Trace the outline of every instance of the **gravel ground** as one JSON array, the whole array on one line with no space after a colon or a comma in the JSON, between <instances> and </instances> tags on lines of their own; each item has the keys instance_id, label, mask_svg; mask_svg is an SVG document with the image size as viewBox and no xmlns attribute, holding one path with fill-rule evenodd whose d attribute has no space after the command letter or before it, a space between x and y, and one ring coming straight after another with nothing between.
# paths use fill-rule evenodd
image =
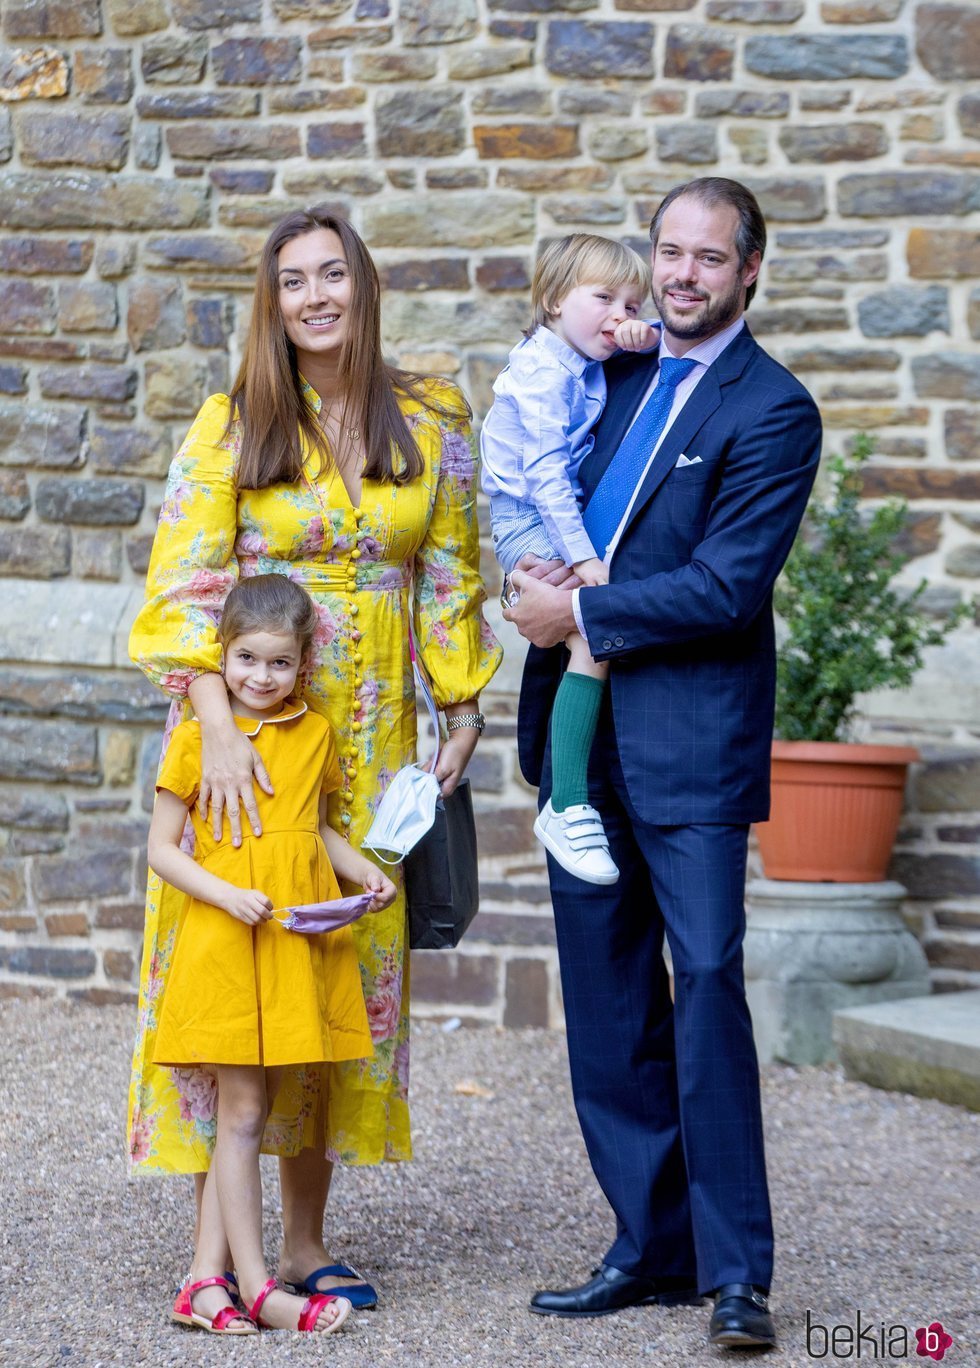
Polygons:
<instances>
[{"instance_id":1,"label":"gravel ground","mask_svg":"<svg viewBox=\"0 0 980 1368\"><path fill-rule=\"evenodd\" d=\"M189 1259L190 1184L186 1179L127 1179L122 1148L132 1011L36 1002L9 1002L0 1008L0 1169L3 1185L0 1364L16 1368L223 1364L292 1365L325 1361L344 1367L461 1368L465 1365L580 1368L744 1363L747 1358L704 1345L708 1309L637 1309L585 1323L533 1317L525 1309L530 1290L581 1281L610 1239L610 1219L593 1181L571 1107L562 1037L555 1032L416 1029L413 1092L417 1161L408 1165L340 1172L335 1180L329 1248L362 1268L381 1289L381 1310L363 1313L337 1338L267 1333L246 1341L225 1340L170 1326L168 1300ZM810 1364L804 1328L807 1307L820 1325L871 1325L880 1358L889 1361L879 1326L909 1327L911 1363L917 1361L913 1329L939 1318L955 1340L945 1359L951 1368L980 1364L980 1118L962 1110L849 1083L832 1070L773 1068L765 1072L764 1099L778 1246L774 1307L782 1346L764 1359L768 1365ZM267 1242L274 1254L278 1228L272 1165L267 1188ZM861 1358L875 1357L865 1338Z\"/></svg>"}]
</instances>

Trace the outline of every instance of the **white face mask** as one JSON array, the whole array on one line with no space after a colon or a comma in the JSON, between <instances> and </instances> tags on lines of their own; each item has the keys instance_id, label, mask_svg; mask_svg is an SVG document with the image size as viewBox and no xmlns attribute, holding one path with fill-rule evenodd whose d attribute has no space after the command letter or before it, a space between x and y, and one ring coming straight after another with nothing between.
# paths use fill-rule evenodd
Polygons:
<instances>
[{"instance_id":1,"label":"white face mask","mask_svg":"<svg viewBox=\"0 0 980 1368\"><path fill-rule=\"evenodd\" d=\"M369 830L362 842L363 848L370 850L385 863L397 864L430 829L435 819L436 803L440 793L440 785L434 774L421 769L416 765L406 765L396 773L382 799ZM387 858L393 852L395 859Z\"/></svg>"}]
</instances>

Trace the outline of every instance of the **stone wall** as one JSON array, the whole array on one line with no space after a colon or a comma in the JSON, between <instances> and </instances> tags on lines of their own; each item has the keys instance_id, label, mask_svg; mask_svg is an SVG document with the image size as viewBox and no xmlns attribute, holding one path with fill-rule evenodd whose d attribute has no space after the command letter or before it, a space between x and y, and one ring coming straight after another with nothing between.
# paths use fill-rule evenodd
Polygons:
<instances>
[{"instance_id":1,"label":"stone wall","mask_svg":"<svg viewBox=\"0 0 980 1368\"><path fill-rule=\"evenodd\" d=\"M108 1001L133 993L141 922L142 847L163 706L126 662L126 630L139 597L166 463L203 396L224 386L240 352L251 277L265 230L286 208L326 199L352 218L375 252L386 284L385 329L392 357L458 378L481 413L492 379L523 324L535 243L578 227L645 242L646 223L661 194L677 181L708 172L738 176L756 189L771 223L771 247L750 322L765 344L814 390L834 449L860 428L877 437L868 496L901 493L913 503L909 577L927 576L937 609L974 590L980 571L980 287L980 13L975 4L880 0L278 0L1 0L0 25L0 562L5 604L0 651L0 993L57 992ZM918 735L927 744L896 866L943 983L980 982L980 693L974 637L964 630L907 697L868 699L869 732ZM511 738L517 647L487 704L493 719L476 764L486 879L482 921L459 955L417 957L413 981L422 1010L511 1023L554 1021L560 1011L547 900L531 835L531 796L515 774Z\"/></svg>"}]
</instances>

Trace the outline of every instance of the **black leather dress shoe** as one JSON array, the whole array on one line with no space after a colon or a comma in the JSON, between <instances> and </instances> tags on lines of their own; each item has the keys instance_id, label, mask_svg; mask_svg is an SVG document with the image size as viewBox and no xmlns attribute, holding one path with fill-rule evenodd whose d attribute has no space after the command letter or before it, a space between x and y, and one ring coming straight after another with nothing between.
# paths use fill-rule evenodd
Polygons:
<instances>
[{"instance_id":1,"label":"black leather dress shoe","mask_svg":"<svg viewBox=\"0 0 980 1368\"><path fill-rule=\"evenodd\" d=\"M715 1290L715 1305L709 1328L709 1343L731 1348L762 1349L775 1347L776 1339L773 1319L769 1312L767 1296L750 1284L734 1283L721 1286Z\"/></svg>"},{"instance_id":2,"label":"black leather dress shoe","mask_svg":"<svg viewBox=\"0 0 980 1368\"><path fill-rule=\"evenodd\" d=\"M581 1286L562 1290L545 1290L535 1293L530 1302L531 1311L540 1314L568 1317L591 1317L609 1314L629 1307L654 1304L668 1306L701 1304L701 1299L693 1285L683 1279L671 1278L649 1280L624 1273L610 1265L602 1264L594 1271L591 1279Z\"/></svg>"}]
</instances>

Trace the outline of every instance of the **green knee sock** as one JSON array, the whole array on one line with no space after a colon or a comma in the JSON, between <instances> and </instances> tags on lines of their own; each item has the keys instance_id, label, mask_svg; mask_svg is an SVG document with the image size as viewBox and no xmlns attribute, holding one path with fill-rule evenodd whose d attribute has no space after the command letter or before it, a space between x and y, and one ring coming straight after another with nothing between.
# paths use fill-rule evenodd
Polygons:
<instances>
[{"instance_id":1,"label":"green knee sock","mask_svg":"<svg viewBox=\"0 0 980 1368\"><path fill-rule=\"evenodd\" d=\"M569 806L588 802L587 770L604 688L604 680L566 670L559 687L552 714L551 727L553 791L551 797L553 809L557 812L563 811Z\"/></svg>"}]
</instances>

